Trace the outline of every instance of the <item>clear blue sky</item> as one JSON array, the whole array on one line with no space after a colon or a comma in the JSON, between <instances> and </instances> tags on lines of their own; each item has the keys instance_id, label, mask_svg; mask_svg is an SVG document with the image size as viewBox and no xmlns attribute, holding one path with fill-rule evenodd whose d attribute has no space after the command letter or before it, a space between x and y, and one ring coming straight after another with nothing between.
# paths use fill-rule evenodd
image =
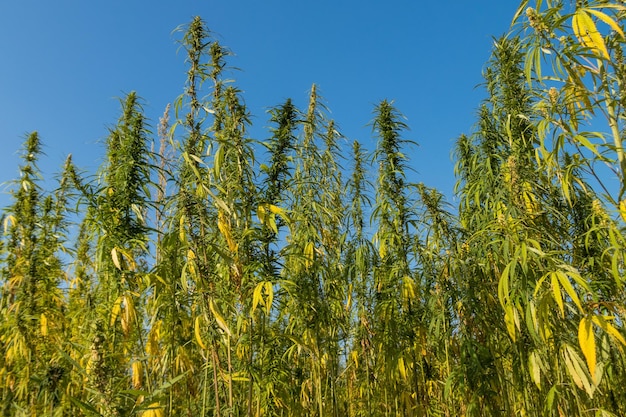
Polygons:
<instances>
[{"instance_id":1,"label":"clear blue sky","mask_svg":"<svg viewBox=\"0 0 626 417\"><path fill-rule=\"evenodd\" d=\"M92 0L4 0L0 6L0 183L18 177L19 151L27 132L39 131L46 155L39 165L47 176L59 171L67 154L72 153L78 166L93 172L103 158L103 140L120 113L118 98L134 89L145 101L145 111L154 128L165 107L182 92L185 79L184 55L178 49L173 29L200 14L219 40L236 54L229 63L242 69L233 75L253 116L252 138L266 138L267 109L291 97L300 108L306 108L307 95L312 83L316 83L342 133L351 141L358 138L369 151L375 146L368 126L374 104L385 98L394 100L412 130L404 136L420 145L409 150L410 163L416 172L410 180L439 188L452 201L453 176L452 147L460 133L470 133L483 92L478 86L494 37L506 33L518 4L517 0L456 0L423 2L414 0L328 0L308 1L286 0ZM0 189L0 207L10 202L4 184Z\"/></svg>"}]
</instances>

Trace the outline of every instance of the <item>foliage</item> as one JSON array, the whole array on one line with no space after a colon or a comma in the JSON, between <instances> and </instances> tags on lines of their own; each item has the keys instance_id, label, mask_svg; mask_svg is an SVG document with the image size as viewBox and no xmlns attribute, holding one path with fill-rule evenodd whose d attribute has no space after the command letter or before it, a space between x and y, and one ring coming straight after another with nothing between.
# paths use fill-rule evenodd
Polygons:
<instances>
[{"instance_id":1,"label":"foliage","mask_svg":"<svg viewBox=\"0 0 626 417\"><path fill-rule=\"evenodd\" d=\"M154 138L136 92L121 99L121 115L106 141L106 155L100 171L92 178L79 171L68 157L55 189L47 193L37 166L42 144L36 132L25 140L19 179L13 183L12 204L3 211L0 247L0 402L2 415L188 416L192 415L433 416L614 416L626 414L626 348L624 275L626 206L625 194L623 17L626 8L618 2L590 1L571 3L554 0L521 3L510 35L497 38L484 72L486 97L480 105L474 132L460 137L455 147L458 208L451 208L439 191L411 181L413 174L407 147L412 145L407 122L391 100L383 100L374 107L371 125L375 148L370 152L342 135L314 84L305 110L289 99L269 110L269 137L260 141L250 139L251 118L240 91L230 79L229 50L216 41L200 17L178 29L188 65L183 94L174 101L172 124L168 105ZM605 163L617 174L618 184L610 184L599 168Z\"/></svg>"}]
</instances>

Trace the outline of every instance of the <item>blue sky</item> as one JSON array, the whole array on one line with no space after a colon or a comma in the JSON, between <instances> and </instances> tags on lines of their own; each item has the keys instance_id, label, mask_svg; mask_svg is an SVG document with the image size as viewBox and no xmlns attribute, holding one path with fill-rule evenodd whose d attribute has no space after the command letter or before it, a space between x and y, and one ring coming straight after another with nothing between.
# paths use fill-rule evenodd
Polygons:
<instances>
[{"instance_id":1,"label":"blue sky","mask_svg":"<svg viewBox=\"0 0 626 417\"><path fill-rule=\"evenodd\" d=\"M483 96L481 72L490 53L493 37L506 33L519 2L512 0L450 0L443 2L348 0L295 1L291 0L123 0L91 1L5 0L0 7L0 119L0 183L17 178L20 149L27 132L38 131L44 143L45 156L39 166L47 177L59 171L67 154L71 153L78 167L93 172L102 160L107 129L115 124L120 108L118 99L134 89L144 100L144 110L154 128L165 107L182 92L185 79L184 54L177 48L175 28L198 15L205 20L217 39L236 54L229 63L242 70L232 74L253 117L252 138L266 139L267 109L291 97L300 108L306 108L307 94L315 82L341 132L346 136L345 147L356 138L370 151L375 147L368 125L374 105L382 99L394 100L410 127L404 138L416 141L420 146L406 150L415 173L410 180L440 189L453 202L454 179L451 152L456 137L471 132L477 108ZM0 189L0 207L9 203L5 184Z\"/></svg>"}]
</instances>

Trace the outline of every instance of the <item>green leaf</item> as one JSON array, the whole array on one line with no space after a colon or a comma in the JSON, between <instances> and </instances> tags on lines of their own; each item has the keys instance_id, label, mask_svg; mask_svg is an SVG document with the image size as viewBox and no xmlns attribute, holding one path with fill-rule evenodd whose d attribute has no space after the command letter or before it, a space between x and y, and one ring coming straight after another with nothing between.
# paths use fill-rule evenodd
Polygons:
<instances>
[{"instance_id":1,"label":"green leaf","mask_svg":"<svg viewBox=\"0 0 626 417\"><path fill-rule=\"evenodd\" d=\"M91 405L78 399L74 397L69 397L71 402L76 406L82 410L82 411L87 413L87 415L103 416L103 415L99 413L97 409L96 409Z\"/></svg>"},{"instance_id":2,"label":"green leaf","mask_svg":"<svg viewBox=\"0 0 626 417\"><path fill-rule=\"evenodd\" d=\"M583 135L579 134L574 136L574 139L586 148L592 152L599 158L603 158L599 151L598 152L597 146L593 144Z\"/></svg>"},{"instance_id":3,"label":"green leaf","mask_svg":"<svg viewBox=\"0 0 626 417\"><path fill-rule=\"evenodd\" d=\"M528 362L529 372L533 381L539 390L541 387L541 360L537 352L535 351L529 355Z\"/></svg>"},{"instance_id":4,"label":"green leaf","mask_svg":"<svg viewBox=\"0 0 626 417\"><path fill-rule=\"evenodd\" d=\"M502 307L506 309L506 305L510 303L509 276L510 275L511 263L508 263L505 267L501 275L498 286L498 297Z\"/></svg>"}]
</instances>

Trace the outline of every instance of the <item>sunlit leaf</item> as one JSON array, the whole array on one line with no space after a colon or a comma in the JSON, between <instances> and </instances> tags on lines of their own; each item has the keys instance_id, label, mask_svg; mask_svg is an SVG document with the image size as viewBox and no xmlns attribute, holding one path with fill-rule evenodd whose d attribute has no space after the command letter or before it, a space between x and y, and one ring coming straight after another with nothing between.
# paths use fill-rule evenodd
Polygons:
<instances>
[{"instance_id":1,"label":"sunlit leaf","mask_svg":"<svg viewBox=\"0 0 626 417\"><path fill-rule=\"evenodd\" d=\"M622 39L626 38L625 37L624 33L619 25L616 21L606 14L597 10L590 8L585 8L586 12L592 14L602 21L607 24L615 31L621 35Z\"/></svg>"},{"instance_id":2,"label":"sunlit leaf","mask_svg":"<svg viewBox=\"0 0 626 417\"><path fill-rule=\"evenodd\" d=\"M603 38L601 34L599 33L593 20L588 14L586 9L581 8L576 11L572 18L572 27L575 34L583 45L592 49L598 55L606 59L610 59L610 57Z\"/></svg>"},{"instance_id":3,"label":"sunlit leaf","mask_svg":"<svg viewBox=\"0 0 626 417\"><path fill-rule=\"evenodd\" d=\"M209 308L211 312L212 312L217 324L228 336L232 336L232 334L225 320L221 314L220 313L216 304L215 305L215 301L211 298L209 301Z\"/></svg>"},{"instance_id":4,"label":"sunlit leaf","mask_svg":"<svg viewBox=\"0 0 626 417\"><path fill-rule=\"evenodd\" d=\"M607 333L617 340L623 345L626 346L626 339L622 335L605 317L594 315L591 320L598 325L602 329Z\"/></svg>"},{"instance_id":5,"label":"sunlit leaf","mask_svg":"<svg viewBox=\"0 0 626 417\"><path fill-rule=\"evenodd\" d=\"M551 281L551 285L552 289L553 297L559 308L562 317L564 315L564 305L562 296L559 284L559 279L556 273L550 273Z\"/></svg>"},{"instance_id":6,"label":"sunlit leaf","mask_svg":"<svg viewBox=\"0 0 626 417\"><path fill-rule=\"evenodd\" d=\"M592 322L588 317L584 317L579 323L578 336L578 341L588 366L589 372L592 376L595 374L596 362L596 347L594 334L592 326Z\"/></svg>"},{"instance_id":7,"label":"sunlit leaf","mask_svg":"<svg viewBox=\"0 0 626 417\"><path fill-rule=\"evenodd\" d=\"M111 257L115 267L120 270L122 269L121 266L120 259L119 257L117 248L113 248L111 251Z\"/></svg>"},{"instance_id":8,"label":"sunlit leaf","mask_svg":"<svg viewBox=\"0 0 626 417\"><path fill-rule=\"evenodd\" d=\"M565 273L561 271L557 271L555 274L557 275L560 283L572 300L576 305L581 313L584 312L583 308L578 295L571 283L568 277Z\"/></svg>"},{"instance_id":9,"label":"sunlit leaf","mask_svg":"<svg viewBox=\"0 0 626 417\"><path fill-rule=\"evenodd\" d=\"M110 324L108 324L112 327L115 323L121 311L121 304L123 300L123 296L119 296L115 301L112 308L110 316Z\"/></svg>"},{"instance_id":10,"label":"sunlit leaf","mask_svg":"<svg viewBox=\"0 0 626 417\"><path fill-rule=\"evenodd\" d=\"M198 344L202 349L206 349L207 348L202 338L201 333L201 323L200 325L201 316L197 316L195 319L194 324L194 333L196 341Z\"/></svg>"},{"instance_id":11,"label":"sunlit leaf","mask_svg":"<svg viewBox=\"0 0 626 417\"><path fill-rule=\"evenodd\" d=\"M584 363L571 346L565 345L563 350L562 350L567 370L577 387L586 391L588 395L592 396L595 389L590 382L588 377L583 368Z\"/></svg>"}]
</instances>

